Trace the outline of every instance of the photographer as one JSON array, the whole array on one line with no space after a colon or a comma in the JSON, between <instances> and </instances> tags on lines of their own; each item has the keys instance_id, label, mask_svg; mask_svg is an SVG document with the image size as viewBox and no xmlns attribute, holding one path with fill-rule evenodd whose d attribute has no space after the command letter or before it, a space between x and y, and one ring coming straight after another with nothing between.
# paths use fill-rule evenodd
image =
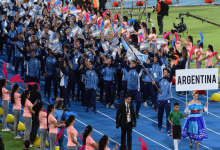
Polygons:
<instances>
[{"instance_id":1,"label":"photographer","mask_svg":"<svg viewBox=\"0 0 220 150\"><path fill-rule=\"evenodd\" d=\"M161 7L162 5L161 4L161 0L157 0L157 4L155 9L157 13L157 19L159 30L159 35L162 35L163 33L163 16Z\"/></svg>"}]
</instances>

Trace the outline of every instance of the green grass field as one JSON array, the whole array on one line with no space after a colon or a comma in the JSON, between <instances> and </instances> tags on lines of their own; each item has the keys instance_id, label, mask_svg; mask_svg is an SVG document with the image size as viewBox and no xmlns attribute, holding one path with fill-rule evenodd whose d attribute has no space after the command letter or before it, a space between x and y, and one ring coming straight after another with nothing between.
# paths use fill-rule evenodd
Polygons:
<instances>
[{"instance_id":1,"label":"green grass field","mask_svg":"<svg viewBox=\"0 0 220 150\"><path fill-rule=\"evenodd\" d=\"M12 132L2 132L2 125L0 125L0 133L3 141L6 148L6 150L22 150L23 148L23 141L24 143L23 139L16 139L15 141L14 137L14 133ZM28 148L31 150L36 150L36 148Z\"/></svg>"},{"instance_id":2,"label":"green grass field","mask_svg":"<svg viewBox=\"0 0 220 150\"><path fill-rule=\"evenodd\" d=\"M203 50L206 51L207 47L209 44L213 45L214 49L214 51L219 51L220 47L220 27L207 23L191 17L188 17L184 16L184 23L186 23L188 30L188 35L194 36L193 37L193 44L195 45L197 40L200 40L200 36L199 32L200 30L203 34L204 39L203 42L204 46ZM169 16L164 17L163 21L164 27L164 32L169 31L174 28L172 23L176 23L176 18L179 17L179 13L184 13L189 12L190 14L202 17L207 20L215 23L220 24L220 7L218 6L194 6L190 7L170 7L169 12ZM148 8L148 12L152 13L152 15L151 13L151 17L158 32L157 19L156 13L153 13L152 12L152 8ZM184 37L182 33L179 34L182 36L182 40L185 40L187 36L187 33L184 33ZM133 16L138 14L138 10L136 8L133 12ZM191 63L191 68L195 68L196 67L195 63ZM124 9L124 15L128 16L128 14ZM213 63L215 63L217 59L213 58ZM142 21L145 22L145 17L142 17ZM116 11L113 8L112 11L115 14ZM205 63L203 60L203 68L205 67ZM132 18L136 19L136 15ZM160 38L163 36L159 36Z\"/></svg>"}]
</instances>

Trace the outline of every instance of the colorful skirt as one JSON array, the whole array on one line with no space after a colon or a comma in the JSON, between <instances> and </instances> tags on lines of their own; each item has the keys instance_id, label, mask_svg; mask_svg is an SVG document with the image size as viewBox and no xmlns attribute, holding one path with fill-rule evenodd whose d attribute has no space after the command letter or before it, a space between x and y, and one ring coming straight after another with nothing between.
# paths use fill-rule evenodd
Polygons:
<instances>
[{"instance_id":1,"label":"colorful skirt","mask_svg":"<svg viewBox=\"0 0 220 150\"><path fill-rule=\"evenodd\" d=\"M203 116L201 114L198 114L194 115L189 115L189 116L186 121L183 127L182 132L181 134L182 138L188 138L193 141L203 141L201 140L206 139L208 138L206 130L206 127Z\"/></svg>"}]
</instances>

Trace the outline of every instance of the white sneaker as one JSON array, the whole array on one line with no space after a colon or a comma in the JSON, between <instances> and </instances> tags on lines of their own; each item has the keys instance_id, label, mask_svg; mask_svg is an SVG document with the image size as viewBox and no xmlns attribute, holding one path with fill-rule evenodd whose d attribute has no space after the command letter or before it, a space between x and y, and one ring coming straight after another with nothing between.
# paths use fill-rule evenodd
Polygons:
<instances>
[{"instance_id":1,"label":"white sneaker","mask_svg":"<svg viewBox=\"0 0 220 150\"><path fill-rule=\"evenodd\" d=\"M32 145L31 143L29 147L33 147L33 143Z\"/></svg>"},{"instance_id":2,"label":"white sneaker","mask_svg":"<svg viewBox=\"0 0 220 150\"><path fill-rule=\"evenodd\" d=\"M113 109L115 108L113 104L112 104L110 108Z\"/></svg>"},{"instance_id":3,"label":"white sneaker","mask_svg":"<svg viewBox=\"0 0 220 150\"><path fill-rule=\"evenodd\" d=\"M16 67L12 66L12 70L15 70L15 68Z\"/></svg>"},{"instance_id":4,"label":"white sneaker","mask_svg":"<svg viewBox=\"0 0 220 150\"><path fill-rule=\"evenodd\" d=\"M147 103L145 101L143 104L144 107L147 107Z\"/></svg>"},{"instance_id":5,"label":"white sneaker","mask_svg":"<svg viewBox=\"0 0 220 150\"><path fill-rule=\"evenodd\" d=\"M22 139L22 137L18 135L13 138L15 139Z\"/></svg>"},{"instance_id":6,"label":"white sneaker","mask_svg":"<svg viewBox=\"0 0 220 150\"><path fill-rule=\"evenodd\" d=\"M9 68L9 63L7 63L7 68Z\"/></svg>"},{"instance_id":7,"label":"white sneaker","mask_svg":"<svg viewBox=\"0 0 220 150\"><path fill-rule=\"evenodd\" d=\"M2 128L2 132L7 131L11 131L11 129L7 128L3 129Z\"/></svg>"},{"instance_id":8,"label":"white sneaker","mask_svg":"<svg viewBox=\"0 0 220 150\"><path fill-rule=\"evenodd\" d=\"M109 104L106 104L106 108L109 108Z\"/></svg>"}]
</instances>

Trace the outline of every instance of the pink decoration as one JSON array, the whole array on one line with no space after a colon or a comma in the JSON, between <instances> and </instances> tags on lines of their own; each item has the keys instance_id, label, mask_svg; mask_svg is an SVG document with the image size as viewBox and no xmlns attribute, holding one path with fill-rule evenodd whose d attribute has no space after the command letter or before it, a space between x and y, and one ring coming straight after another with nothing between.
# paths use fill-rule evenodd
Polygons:
<instances>
[{"instance_id":1,"label":"pink decoration","mask_svg":"<svg viewBox=\"0 0 220 150\"><path fill-rule=\"evenodd\" d=\"M60 131L57 135L57 137L56 141L54 145L56 145L58 140L61 136L63 133L65 128L63 126Z\"/></svg>"},{"instance_id":2,"label":"pink decoration","mask_svg":"<svg viewBox=\"0 0 220 150\"><path fill-rule=\"evenodd\" d=\"M103 18L105 16L108 11L111 15L111 11L109 10L105 10L107 11L103 12Z\"/></svg>"},{"instance_id":3,"label":"pink decoration","mask_svg":"<svg viewBox=\"0 0 220 150\"><path fill-rule=\"evenodd\" d=\"M68 10L68 6L66 6L63 10L63 12L66 12Z\"/></svg>"},{"instance_id":4,"label":"pink decoration","mask_svg":"<svg viewBox=\"0 0 220 150\"><path fill-rule=\"evenodd\" d=\"M165 40L167 36L170 36L168 35L172 32L170 31L166 33L165 33L163 37Z\"/></svg>"},{"instance_id":5,"label":"pink decoration","mask_svg":"<svg viewBox=\"0 0 220 150\"><path fill-rule=\"evenodd\" d=\"M148 150L148 149L145 142L141 139L141 137L138 138L138 139L141 143L141 150Z\"/></svg>"},{"instance_id":6,"label":"pink decoration","mask_svg":"<svg viewBox=\"0 0 220 150\"><path fill-rule=\"evenodd\" d=\"M113 20L114 22L116 18L117 20L117 16L121 13L116 13L113 18Z\"/></svg>"},{"instance_id":7,"label":"pink decoration","mask_svg":"<svg viewBox=\"0 0 220 150\"><path fill-rule=\"evenodd\" d=\"M3 70L2 70L4 75L5 75L7 81L7 71L6 67L7 63L4 63L2 66Z\"/></svg>"},{"instance_id":8,"label":"pink decoration","mask_svg":"<svg viewBox=\"0 0 220 150\"><path fill-rule=\"evenodd\" d=\"M38 83L34 82L28 82L30 83L26 83L26 85L31 85L38 84L38 90L40 90L40 87Z\"/></svg>"},{"instance_id":9,"label":"pink decoration","mask_svg":"<svg viewBox=\"0 0 220 150\"><path fill-rule=\"evenodd\" d=\"M47 8L50 12L50 7L49 6L50 0L49 0L47 4Z\"/></svg>"},{"instance_id":10,"label":"pink decoration","mask_svg":"<svg viewBox=\"0 0 220 150\"><path fill-rule=\"evenodd\" d=\"M12 77L11 76L10 82L14 82L12 83L17 82L22 82L24 85L24 80L20 79L20 74L18 74L16 75Z\"/></svg>"},{"instance_id":11,"label":"pink decoration","mask_svg":"<svg viewBox=\"0 0 220 150\"><path fill-rule=\"evenodd\" d=\"M175 32L174 34L175 36L175 43L177 43L178 33Z\"/></svg>"},{"instance_id":12,"label":"pink decoration","mask_svg":"<svg viewBox=\"0 0 220 150\"><path fill-rule=\"evenodd\" d=\"M208 57L211 58L213 56L218 54L217 50L216 52L214 52Z\"/></svg>"},{"instance_id":13,"label":"pink decoration","mask_svg":"<svg viewBox=\"0 0 220 150\"><path fill-rule=\"evenodd\" d=\"M194 50L196 46L195 47L194 45L190 51L190 60L191 58L191 57L194 52Z\"/></svg>"}]
</instances>

